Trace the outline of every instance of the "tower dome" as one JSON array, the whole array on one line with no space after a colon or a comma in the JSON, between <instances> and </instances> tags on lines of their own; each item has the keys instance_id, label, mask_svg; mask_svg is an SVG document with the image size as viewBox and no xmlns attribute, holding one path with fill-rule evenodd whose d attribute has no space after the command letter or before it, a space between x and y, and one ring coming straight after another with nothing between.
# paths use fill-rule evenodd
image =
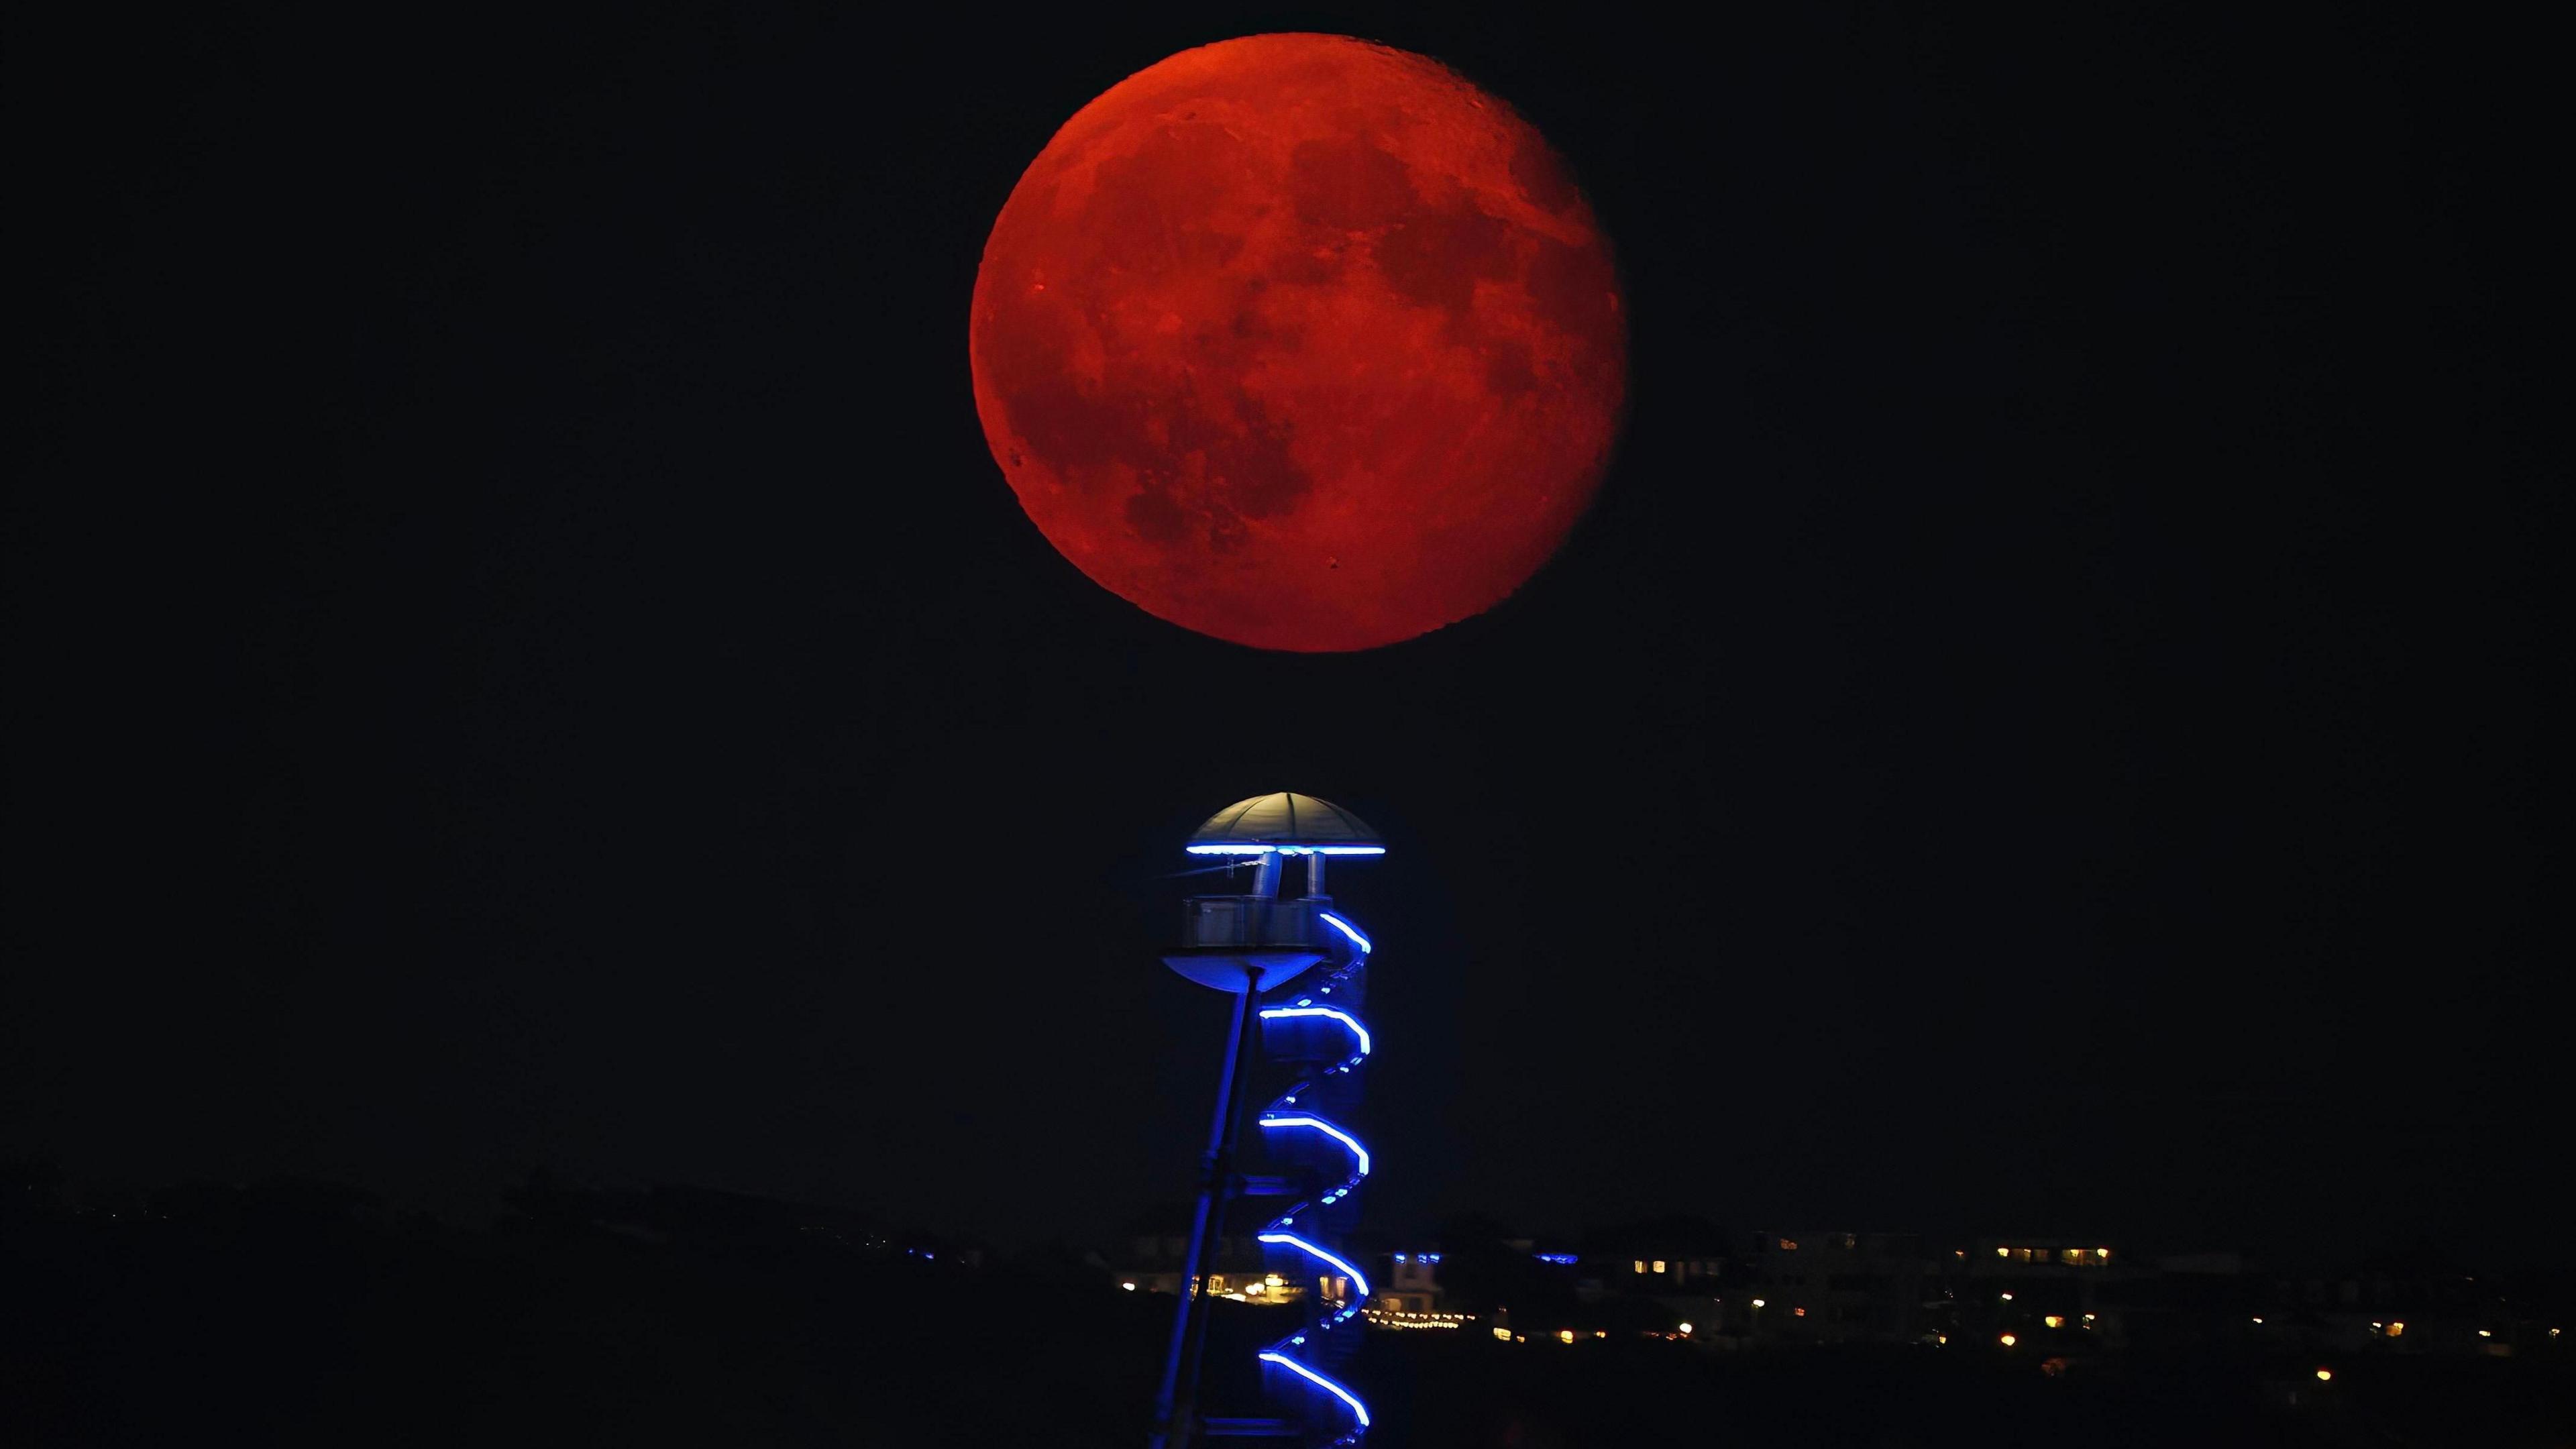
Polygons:
<instances>
[{"instance_id":1,"label":"tower dome","mask_svg":"<svg viewBox=\"0 0 2576 1449\"><path fill-rule=\"evenodd\" d=\"M1316 797L1290 792L1277 792L1245 799L1215 813L1192 834L1185 849L1192 854L1266 854L1378 855L1386 851L1380 837L1370 826L1343 808Z\"/></svg>"}]
</instances>

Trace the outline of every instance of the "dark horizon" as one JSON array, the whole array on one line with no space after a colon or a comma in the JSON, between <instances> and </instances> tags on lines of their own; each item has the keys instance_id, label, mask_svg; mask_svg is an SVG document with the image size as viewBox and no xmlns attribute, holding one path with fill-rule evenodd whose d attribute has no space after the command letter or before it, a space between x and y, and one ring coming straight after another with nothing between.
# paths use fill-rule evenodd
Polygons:
<instances>
[{"instance_id":1,"label":"dark horizon","mask_svg":"<svg viewBox=\"0 0 2576 1449\"><path fill-rule=\"evenodd\" d=\"M1374 931L1371 1223L1404 1226L1470 1208L1549 1228L1689 1211L1731 1224L2162 1235L2224 1247L2357 1252L2430 1230L2470 1259L2560 1254L2567 1171L2550 1141L2565 1018L2541 966L2536 442L2519 355L2529 294L2506 267L2526 90L2430 17L1912 19L1802 14L1701 39L1613 15L1187 9L981 28L973 17L522 19L507 32L369 18L20 22L5 64L36 190L37 361L7 517L5 954L0 981L0 1158L50 1159L76 1179L336 1177L460 1217L535 1170L848 1204L998 1242L1103 1237L1126 1212L1185 1195L1220 1045L1221 1004L1163 970L1191 827L1231 799L1290 788L1349 806L1391 845L1333 880ZM986 453L966 375L966 305L985 233L1024 165L1093 94L1184 46L1278 28L1355 32L1441 59L1522 110L1568 159L1617 251L1633 329L1627 429L1598 501L1555 561L1488 615L1359 655L1260 654L1164 625L1084 580L1030 525Z\"/></svg>"}]
</instances>

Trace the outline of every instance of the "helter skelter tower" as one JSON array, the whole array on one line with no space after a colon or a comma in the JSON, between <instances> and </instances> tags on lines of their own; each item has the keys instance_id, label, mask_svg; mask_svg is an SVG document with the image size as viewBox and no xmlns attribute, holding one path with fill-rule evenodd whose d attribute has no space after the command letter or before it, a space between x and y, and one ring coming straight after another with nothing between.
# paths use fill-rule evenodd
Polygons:
<instances>
[{"instance_id":1,"label":"helter skelter tower","mask_svg":"<svg viewBox=\"0 0 2576 1449\"><path fill-rule=\"evenodd\" d=\"M1341 1244L1358 1211L1354 1194L1371 1170L1370 1155L1349 1126L1373 1043L1361 1016L1372 941L1325 893L1329 858L1383 855L1380 837L1356 816L1316 797L1282 792L1247 799L1216 813L1192 835L1186 849L1197 856L1242 856L1254 876L1249 894L1193 897L1185 903L1181 945L1163 960L1184 977L1236 997L1182 1287L1155 1410L1154 1449L1184 1449L1205 1437L1255 1437L1320 1446L1357 1444L1370 1426L1369 1410L1344 1373L1359 1338L1371 1284ZM1293 1328L1260 1351L1264 1383L1277 1418L1204 1418L1196 1397L1211 1296L1202 1290L1208 1245L1234 1201L1261 1200L1259 1240L1271 1271L1306 1290ZM1236 1147L1245 1115L1252 1117L1268 1176L1241 1172ZM1246 1114L1249 1084L1257 1060L1287 1080L1265 1105ZM1301 857L1303 895L1282 894L1289 857Z\"/></svg>"}]
</instances>

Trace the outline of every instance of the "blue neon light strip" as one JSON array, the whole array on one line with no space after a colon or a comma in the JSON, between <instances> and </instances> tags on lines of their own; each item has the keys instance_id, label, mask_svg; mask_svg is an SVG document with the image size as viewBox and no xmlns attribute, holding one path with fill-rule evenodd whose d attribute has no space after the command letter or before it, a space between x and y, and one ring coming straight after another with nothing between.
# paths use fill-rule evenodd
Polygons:
<instances>
[{"instance_id":1,"label":"blue neon light strip","mask_svg":"<svg viewBox=\"0 0 2576 1449\"><path fill-rule=\"evenodd\" d=\"M1318 912L1320 918L1338 929L1356 945L1363 954L1369 953L1373 949L1369 940L1341 918L1329 912Z\"/></svg>"},{"instance_id":2,"label":"blue neon light strip","mask_svg":"<svg viewBox=\"0 0 2576 1449\"><path fill-rule=\"evenodd\" d=\"M1185 846L1186 853L1205 855L1251 855L1275 852L1288 855L1317 854L1331 856L1372 856L1386 854L1384 846L1322 846L1278 845L1254 843L1210 843Z\"/></svg>"},{"instance_id":3,"label":"blue neon light strip","mask_svg":"<svg viewBox=\"0 0 2576 1449\"><path fill-rule=\"evenodd\" d=\"M1263 1362L1280 1364L1338 1399L1355 1417L1355 1428L1334 1443L1355 1444L1371 1423L1365 1404L1349 1389L1289 1356L1308 1343L1310 1335L1355 1325L1374 1291L1364 1274L1342 1256L1288 1230L1302 1216L1348 1198L1373 1167L1369 1154L1356 1138L1322 1118L1290 1110L1325 1076L1350 1073L1369 1059L1374 1043L1365 1025L1351 1012L1314 1004L1316 996L1327 996L1363 969L1374 944L1348 920L1329 912L1316 913L1353 943L1357 953L1337 965L1311 995L1299 995L1294 1006L1263 1009L1264 1019L1318 1017L1333 1019L1349 1032L1356 1052L1337 1064L1314 1063L1308 1077L1295 1083L1263 1110L1257 1125L1266 1128L1305 1128L1328 1134L1350 1152L1354 1171L1348 1178L1273 1219L1256 1238L1262 1244L1291 1246L1346 1278L1352 1291L1342 1304L1259 1354ZM1315 853L1380 854L1383 847L1317 847ZM1234 847L1201 853L1257 854L1274 847ZM1303 853L1303 848L1276 847L1283 854ZM1423 1260L1437 1262L1437 1255L1425 1254Z\"/></svg>"},{"instance_id":4,"label":"blue neon light strip","mask_svg":"<svg viewBox=\"0 0 2576 1449\"><path fill-rule=\"evenodd\" d=\"M1294 1234L1272 1232L1258 1235L1257 1241L1266 1244L1289 1244L1333 1266L1350 1279L1355 1291L1355 1299L1364 1300L1371 1295L1371 1289L1364 1275L1344 1260Z\"/></svg>"},{"instance_id":5,"label":"blue neon light strip","mask_svg":"<svg viewBox=\"0 0 2576 1449\"><path fill-rule=\"evenodd\" d=\"M1366 1407L1352 1392L1325 1376L1276 1351L1264 1351L1258 1356L1262 1361L1280 1364L1337 1397L1351 1409L1359 1426L1365 1428L1372 1423Z\"/></svg>"},{"instance_id":6,"label":"blue neon light strip","mask_svg":"<svg viewBox=\"0 0 2576 1449\"><path fill-rule=\"evenodd\" d=\"M1354 1017L1338 1009L1301 1006L1296 1007L1263 1009L1260 1014L1263 1019L1279 1019L1317 1017L1329 1018L1340 1022L1350 1030L1356 1039L1360 1055L1365 1056L1372 1051L1372 1041L1368 1032Z\"/></svg>"},{"instance_id":7,"label":"blue neon light strip","mask_svg":"<svg viewBox=\"0 0 2576 1449\"><path fill-rule=\"evenodd\" d=\"M1265 1117L1257 1124L1263 1128L1307 1127L1315 1129L1341 1142L1354 1155L1357 1176L1364 1177L1370 1172L1370 1157L1364 1146L1343 1130L1319 1118L1308 1116Z\"/></svg>"}]
</instances>

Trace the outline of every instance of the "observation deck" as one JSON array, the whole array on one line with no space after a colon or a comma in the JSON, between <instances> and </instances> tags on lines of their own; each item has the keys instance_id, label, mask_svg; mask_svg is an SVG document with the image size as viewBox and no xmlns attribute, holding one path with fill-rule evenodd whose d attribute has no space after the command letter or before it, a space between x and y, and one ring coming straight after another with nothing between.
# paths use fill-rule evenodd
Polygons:
<instances>
[{"instance_id":1,"label":"observation deck","mask_svg":"<svg viewBox=\"0 0 2576 1449\"><path fill-rule=\"evenodd\" d=\"M1184 901L1178 946L1162 958L1172 969L1196 982L1227 992L1264 991L1290 980L1324 961L1342 961L1361 948L1359 934L1332 912L1332 900L1323 897L1281 898L1256 895L1197 896Z\"/></svg>"}]
</instances>

